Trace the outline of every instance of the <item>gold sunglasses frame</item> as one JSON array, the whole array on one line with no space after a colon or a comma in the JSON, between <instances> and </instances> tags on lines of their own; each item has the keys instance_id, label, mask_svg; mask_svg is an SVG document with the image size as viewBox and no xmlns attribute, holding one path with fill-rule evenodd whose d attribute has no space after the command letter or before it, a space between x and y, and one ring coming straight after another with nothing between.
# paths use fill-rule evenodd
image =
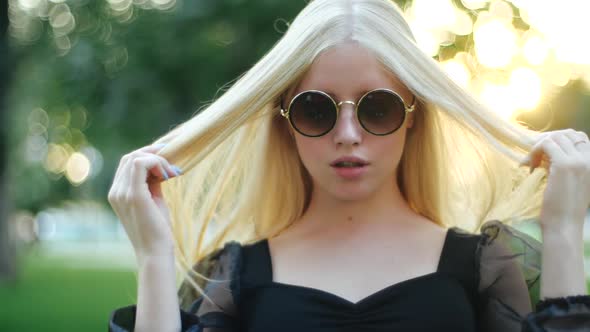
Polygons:
<instances>
[{"instance_id":1,"label":"gold sunglasses frame","mask_svg":"<svg viewBox=\"0 0 590 332\"><path fill-rule=\"evenodd\" d=\"M408 106L400 95L394 91L386 88L378 88L369 91L359 98L358 102L350 101L341 101L338 103L328 94L320 90L310 90L302 91L292 98L288 106L287 110L284 110L281 102L281 107L280 111L281 115L287 119L291 127L292 128L299 133L307 137L320 137L325 135L331 131L335 127L339 114L341 104L352 104L356 108L354 109L357 120L363 129L373 135L380 136L384 136L392 134L401 128L407 120L407 114L413 112L415 108L415 103L416 97L413 95L412 105ZM290 110L293 103L299 96L305 93L309 93L310 92L317 92L327 97L334 105L336 109L336 120L332 126L328 130L321 134L317 135L309 135L302 132L294 126L292 122ZM366 96L374 92L379 92L384 91L393 95L401 100L405 110L404 115L401 125L388 133L378 134L372 132L365 127L359 117L358 107Z\"/></svg>"}]
</instances>

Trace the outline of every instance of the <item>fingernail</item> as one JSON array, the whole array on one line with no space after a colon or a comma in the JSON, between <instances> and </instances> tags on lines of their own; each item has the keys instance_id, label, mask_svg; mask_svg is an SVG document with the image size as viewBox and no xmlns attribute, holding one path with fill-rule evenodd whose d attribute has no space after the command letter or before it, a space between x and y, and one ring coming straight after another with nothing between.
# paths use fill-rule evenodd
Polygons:
<instances>
[{"instance_id":1,"label":"fingernail","mask_svg":"<svg viewBox=\"0 0 590 332\"><path fill-rule=\"evenodd\" d=\"M167 180L169 179L169 176L168 176L166 171L164 170L162 173L166 181Z\"/></svg>"},{"instance_id":2,"label":"fingernail","mask_svg":"<svg viewBox=\"0 0 590 332\"><path fill-rule=\"evenodd\" d=\"M157 143L159 144L155 144L154 146L160 148L165 146L168 144L162 143Z\"/></svg>"},{"instance_id":3,"label":"fingernail","mask_svg":"<svg viewBox=\"0 0 590 332\"><path fill-rule=\"evenodd\" d=\"M171 167L175 172L177 176L180 176L182 174L182 170L177 166L173 165Z\"/></svg>"}]
</instances>

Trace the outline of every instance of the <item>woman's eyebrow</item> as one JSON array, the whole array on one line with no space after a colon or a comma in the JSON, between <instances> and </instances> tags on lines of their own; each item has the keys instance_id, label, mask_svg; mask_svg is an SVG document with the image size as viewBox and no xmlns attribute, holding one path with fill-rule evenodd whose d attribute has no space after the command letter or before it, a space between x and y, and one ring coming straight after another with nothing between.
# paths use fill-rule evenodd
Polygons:
<instances>
[{"instance_id":1,"label":"woman's eyebrow","mask_svg":"<svg viewBox=\"0 0 590 332\"><path fill-rule=\"evenodd\" d=\"M323 91L333 98L334 100L338 100L337 99L336 95L332 92L328 90L329 91L323 90L319 90L322 91Z\"/></svg>"},{"instance_id":2,"label":"woman's eyebrow","mask_svg":"<svg viewBox=\"0 0 590 332\"><path fill-rule=\"evenodd\" d=\"M296 95L302 92L307 91L313 90L317 91L321 91L327 94L335 100L337 100L336 94L330 90L323 89L319 88L307 88L309 89L304 89L294 94L295 95Z\"/></svg>"},{"instance_id":3,"label":"woman's eyebrow","mask_svg":"<svg viewBox=\"0 0 590 332\"><path fill-rule=\"evenodd\" d=\"M355 102L368 92L378 88L371 88L369 89L363 89L359 91L355 94ZM319 90L326 93L331 96L334 100L336 100L340 101L336 96L336 94L329 90ZM390 87L389 89L391 89Z\"/></svg>"}]
</instances>

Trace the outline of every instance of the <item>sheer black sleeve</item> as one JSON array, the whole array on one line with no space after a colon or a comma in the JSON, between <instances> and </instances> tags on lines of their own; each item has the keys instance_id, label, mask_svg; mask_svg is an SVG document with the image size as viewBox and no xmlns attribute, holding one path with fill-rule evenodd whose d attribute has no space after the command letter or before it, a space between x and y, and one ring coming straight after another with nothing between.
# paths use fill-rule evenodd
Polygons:
<instances>
[{"instance_id":1,"label":"sheer black sleeve","mask_svg":"<svg viewBox=\"0 0 590 332\"><path fill-rule=\"evenodd\" d=\"M193 270L216 281L197 279L200 286L213 302L199 294L186 279L178 289L179 304L179 310L182 326L181 331L194 332L234 332L238 330L237 324L238 320L236 306L239 282L238 278L241 259L241 246L238 242L232 241L225 244L224 248L218 249L204 258L194 265ZM111 314L109 325L109 332L125 332L134 330L136 311L136 305L131 305L114 310Z\"/></svg>"},{"instance_id":2,"label":"sheer black sleeve","mask_svg":"<svg viewBox=\"0 0 590 332\"><path fill-rule=\"evenodd\" d=\"M479 279L478 316L479 326L478 330L488 332L518 332L567 331L571 332L590 331L590 295L575 294L562 298L547 298L540 301L541 258L542 244L534 238L512 227L494 220L485 223L481 229L482 236L477 249Z\"/></svg>"}]
</instances>

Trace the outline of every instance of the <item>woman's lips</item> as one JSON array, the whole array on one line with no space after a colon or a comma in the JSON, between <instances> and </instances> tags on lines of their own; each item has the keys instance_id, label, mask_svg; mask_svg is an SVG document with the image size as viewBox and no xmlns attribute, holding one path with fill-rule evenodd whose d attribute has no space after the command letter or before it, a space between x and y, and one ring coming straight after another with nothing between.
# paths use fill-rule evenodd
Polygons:
<instances>
[{"instance_id":1,"label":"woman's lips","mask_svg":"<svg viewBox=\"0 0 590 332\"><path fill-rule=\"evenodd\" d=\"M362 165L364 166L350 167L342 167L332 166L332 167L337 175L345 179L350 179L348 180L356 179L360 177L364 174L365 174L368 168L368 165Z\"/></svg>"}]
</instances>

